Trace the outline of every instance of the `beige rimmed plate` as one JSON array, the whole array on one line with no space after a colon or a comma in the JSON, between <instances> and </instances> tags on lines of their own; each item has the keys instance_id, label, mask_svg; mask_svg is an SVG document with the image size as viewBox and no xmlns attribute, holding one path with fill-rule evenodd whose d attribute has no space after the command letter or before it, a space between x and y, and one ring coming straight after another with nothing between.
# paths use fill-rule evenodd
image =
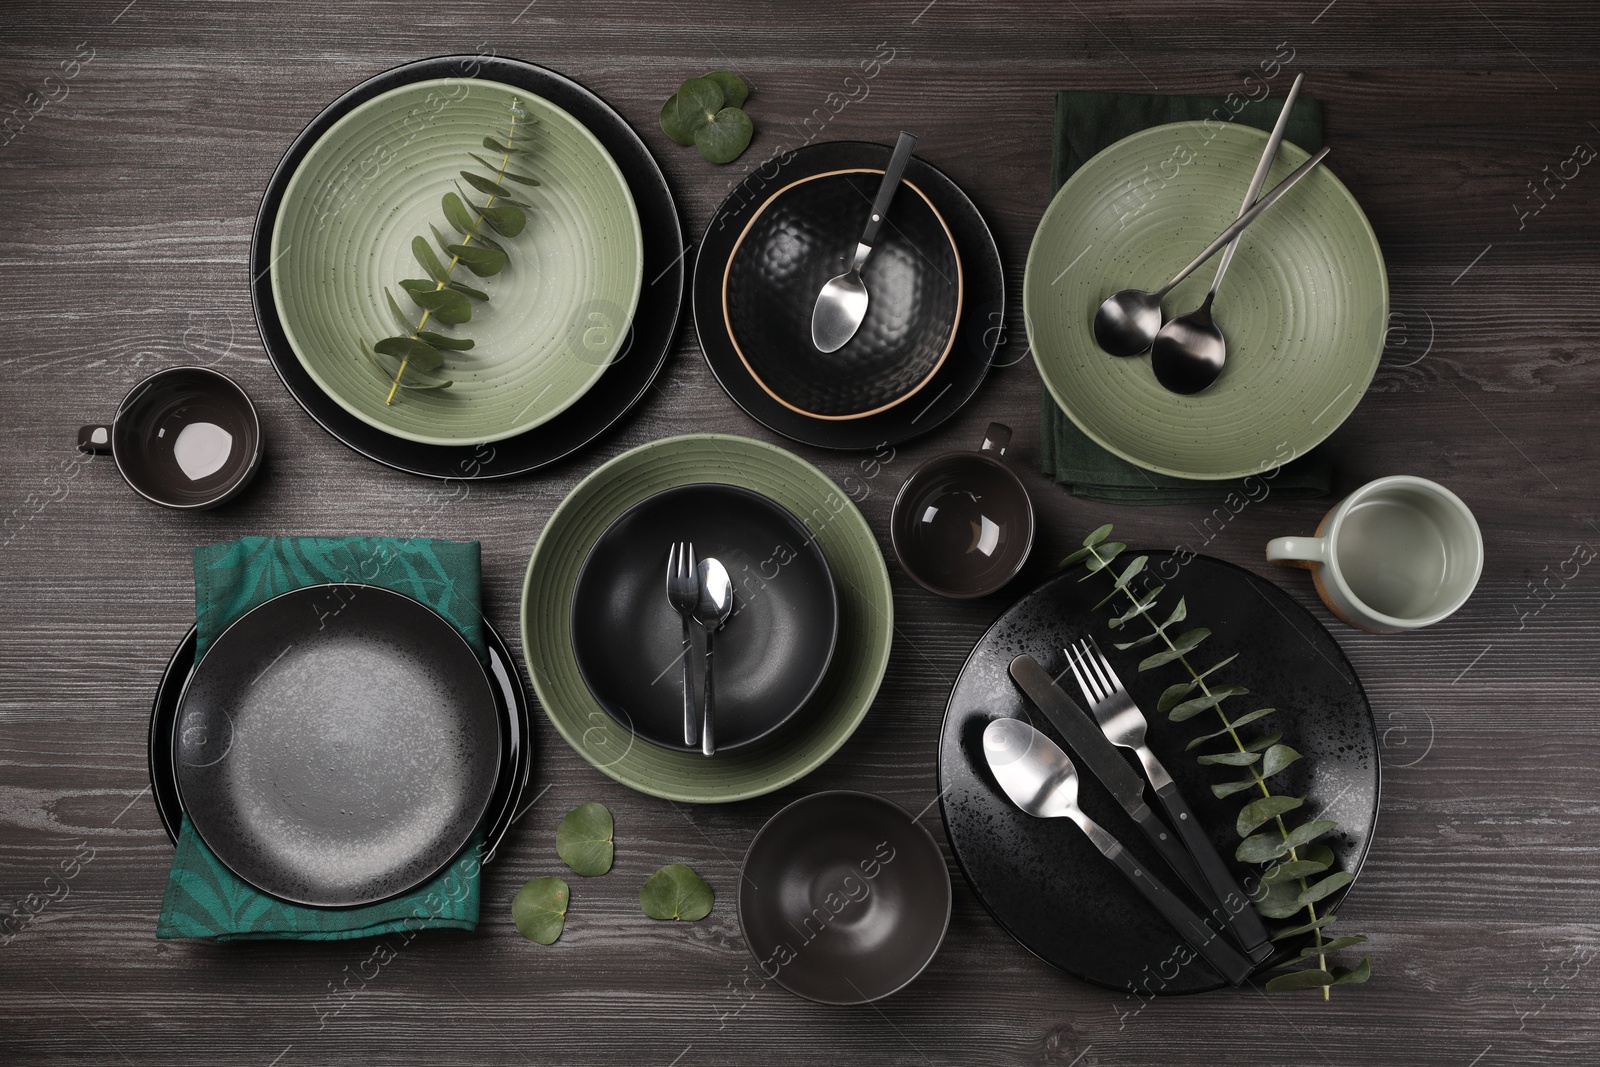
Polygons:
<instances>
[{"instance_id":1,"label":"beige rimmed plate","mask_svg":"<svg viewBox=\"0 0 1600 1067\"><path fill-rule=\"evenodd\" d=\"M287 187L272 238L272 285L286 336L304 369L339 405L364 422L407 440L441 445L502 440L540 425L574 403L604 373L626 336L642 285L643 243L637 209L622 173L599 141L565 110L527 91L481 79L448 78L417 82L377 96L344 116L312 147ZM515 99L534 122L535 157L517 161L518 169L541 180L539 187L515 186L516 198L530 205L527 228L515 238L496 238L511 258L503 272L480 280L458 265L459 280L489 293L488 303L474 303L472 322L439 331L474 340L473 350L449 354L441 375L455 382L449 390L402 392L388 405L389 378L362 351L397 330L382 294L390 289L414 320L421 314L400 289L399 280L426 276L411 254L411 241L434 225L452 235L439 203L463 169L483 171L469 153L493 159L481 141L504 123Z\"/></svg>"},{"instance_id":2,"label":"beige rimmed plate","mask_svg":"<svg viewBox=\"0 0 1600 1067\"><path fill-rule=\"evenodd\" d=\"M1162 474L1199 479L1232 479L1278 466L1322 442L1355 409L1377 368L1387 327L1388 293L1384 262L1376 237L1353 196L1325 165L1315 170L1245 232L1216 303L1215 318L1228 340L1228 361L1215 386L1191 397L1168 392L1155 380L1148 355L1117 359L1098 349L1090 329L1096 307L1123 287L1157 289L1235 218L1268 134L1255 128L1183 122L1151 128L1113 144L1087 162L1058 192L1036 230L1024 278L1024 313L1032 351L1045 386L1062 409L1088 436L1118 456ZM1215 273L1214 259L1167 295L1163 307L1168 317L1199 307ZM1266 183L1271 188L1309 157L1303 149L1285 141Z\"/></svg>"}]
</instances>

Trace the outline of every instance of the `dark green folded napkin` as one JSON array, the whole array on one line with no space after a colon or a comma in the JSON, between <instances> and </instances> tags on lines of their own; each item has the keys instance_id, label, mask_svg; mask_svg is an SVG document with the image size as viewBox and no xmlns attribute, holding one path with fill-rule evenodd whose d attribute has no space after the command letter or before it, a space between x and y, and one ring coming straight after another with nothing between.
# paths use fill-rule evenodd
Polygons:
<instances>
[{"instance_id":1,"label":"dark green folded napkin","mask_svg":"<svg viewBox=\"0 0 1600 1067\"><path fill-rule=\"evenodd\" d=\"M1281 109L1281 97L1243 102L1237 110L1221 97L1078 91L1060 91L1056 99L1052 169L1052 193L1091 157L1122 138L1152 126L1181 121L1230 121L1270 130ZM1080 430L1044 390L1042 394L1040 447L1043 471L1081 498L1128 504L1214 503L1230 491L1258 489L1244 484L1248 479L1221 481L1183 479L1148 471L1108 452ZM1270 474L1273 491L1285 500L1326 496L1332 483L1332 463L1320 448ZM1284 135L1297 146L1313 152L1322 146L1322 115L1320 102L1301 96Z\"/></svg>"},{"instance_id":2,"label":"dark green folded napkin","mask_svg":"<svg viewBox=\"0 0 1600 1067\"><path fill-rule=\"evenodd\" d=\"M194 550L198 655L232 622L257 605L292 589L330 582L359 582L394 590L426 604L457 627L482 660L487 657L480 606L480 545L427 539L250 537ZM185 813L158 923L157 938L338 940L425 929L475 929L479 910L479 842L472 843L442 874L407 895L377 904L341 910L292 905L260 892L230 872L201 840Z\"/></svg>"}]
</instances>

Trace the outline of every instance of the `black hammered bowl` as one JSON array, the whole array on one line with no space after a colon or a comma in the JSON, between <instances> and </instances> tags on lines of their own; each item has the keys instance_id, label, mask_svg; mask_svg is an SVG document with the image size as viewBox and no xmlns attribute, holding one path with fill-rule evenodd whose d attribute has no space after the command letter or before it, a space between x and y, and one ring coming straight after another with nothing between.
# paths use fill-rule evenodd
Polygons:
<instances>
[{"instance_id":1,"label":"black hammered bowl","mask_svg":"<svg viewBox=\"0 0 1600 1067\"><path fill-rule=\"evenodd\" d=\"M825 419L854 419L877 413L902 402L920 390L942 366L954 343L962 310L963 282L961 260L946 222L921 189L907 181L901 185L862 277L871 296L866 316L853 339L832 354L818 351L811 339L811 314L823 283L847 270L883 171L863 168L828 172L801 179L775 192L749 221L729 261L723 280L723 306L728 333L751 375L774 399L797 412Z\"/></svg>"}]
</instances>

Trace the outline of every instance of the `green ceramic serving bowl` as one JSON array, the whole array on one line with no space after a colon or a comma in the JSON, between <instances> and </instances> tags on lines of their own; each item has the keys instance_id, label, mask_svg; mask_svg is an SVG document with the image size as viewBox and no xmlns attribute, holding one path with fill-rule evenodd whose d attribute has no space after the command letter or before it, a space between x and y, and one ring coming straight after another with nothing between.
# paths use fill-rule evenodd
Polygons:
<instances>
[{"instance_id":1,"label":"green ceramic serving bowl","mask_svg":"<svg viewBox=\"0 0 1600 1067\"><path fill-rule=\"evenodd\" d=\"M527 431L568 408L601 376L625 338L642 285L643 244L636 206L618 166L594 136L566 111L526 91L480 79L436 79L402 86L360 105L334 125L311 149L287 186L272 238L271 282L285 333L301 364L322 389L351 414L386 432L417 442L442 445L499 440ZM450 354L442 374L455 382L448 390L403 392L386 405L390 379L362 353L377 340L398 332L383 295L387 287L414 319L421 314L398 287L400 279L425 277L411 252L412 237L429 234L430 223L452 235L439 203L463 168L483 172L469 152L500 163L481 141L505 122L514 97L534 120L537 157L518 161L519 169L544 183L537 187L515 186L516 197L531 206L526 229L515 238L497 238L512 259L500 274L480 280L458 265L457 277L490 295L488 303L475 303L471 322L441 331L475 340L473 350Z\"/></svg>"},{"instance_id":2,"label":"green ceramic serving bowl","mask_svg":"<svg viewBox=\"0 0 1600 1067\"><path fill-rule=\"evenodd\" d=\"M1113 358L1097 348L1090 325L1103 299L1124 288L1158 289L1236 217L1268 134L1251 127L1180 122L1142 131L1112 145L1086 162L1058 192L1038 226L1028 258L1024 282L1024 314L1032 352L1046 387L1062 410L1094 441L1139 466L1168 475L1200 479L1229 479L1275 467L1323 441L1357 406L1379 364L1387 325L1388 291L1383 257L1373 230L1352 195L1325 165L1317 168L1245 232L1213 311L1228 341L1228 361L1215 386L1191 397L1168 392L1154 378L1148 356ZM1170 293L1162 304L1168 317L1199 307L1215 273L1215 258ZM1303 149L1284 142L1266 184L1270 189L1309 157Z\"/></svg>"},{"instance_id":3,"label":"green ceramic serving bowl","mask_svg":"<svg viewBox=\"0 0 1600 1067\"><path fill-rule=\"evenodd\" d=\"M893 604L888 571L872 531L856 507L824 473L785 450L752 439L716 434L698 434L658 440L620 455L586 477L557 508L539 538L527 569L521 612L524 655L538 699L553 725L581 756L613 779L645 793L683 802L727 802L751 798L780 788L817 768L843 744L862 721L875 697L887 666L893 631ZM781 504L805 523L825 555L837 586L839 613L836 653L821 686L795 718L766 738L712 757L666 749L632 737L601 708L584 684L575 659L569 622L574 586L591 547L616 518L643 499L670 487L715 481L756 491Z\"/></svg>"}]
</instances>

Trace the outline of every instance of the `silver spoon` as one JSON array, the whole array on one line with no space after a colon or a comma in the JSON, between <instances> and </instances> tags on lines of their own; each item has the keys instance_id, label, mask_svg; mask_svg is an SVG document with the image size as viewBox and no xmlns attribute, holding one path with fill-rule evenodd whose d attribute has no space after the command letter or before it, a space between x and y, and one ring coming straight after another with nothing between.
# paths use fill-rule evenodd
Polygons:
<instances>
[{"instance_id":1,"label":"silver spoon","mask_svg":"<svg viewBox=\"0 0 1600 1067\"><path fill-rule=\"evenodd\" d=\"M1160 330L1152 343L1152 369L1158 381L1169 390L1186 395L1198 393L1212 385L1220 374L1226 359L1226 340L1210 314L1212 305L1241 239L1236 237L1221 254L1212 284L1202 304L1195 310L1170 320ZM1242 210L1252 205L1261 191L1283 139L1290 115L1304 78L1304 72L1298 74L1289 90L1247 190Z\"/></svg>"},{"instance_id":2,"label":"silver spoon","mask_svg":"<svg viewBox=\"0 0 1600 1067\"><path fill-rule=\"evenodd\" d=\"M723 564L713 556L700 561L698 566L699 592L693 616L706 632L702 693L703 709L701 728L702 755L711 756L715 751L713 732L714 699L712 666L713 636L725 623L733 609L734 595L731 580Z\"/></svg>"},{"instance_id":3,"label":"silver spoon","mask_svg":"<svg viewBox=\"0 0 1600 1067\"><path fill-rule=\"evenodd\" d=\"M858 330L867 311L869 295L860 273L871 254L884 218L899 186L917 140L914 136L902 131L880 184L866 225L858 242L850 269L826 282L819 293L814 306L811 326L813 343L820 352L831 353L844 346Z\"/></svg>"},{"instance_id":4,"label":"silver spoon","mask_svg":"<svg viewBox=\"0 0 1600 1067\"><path fill-rule=\"evenodd\" d=\"M1227 943L1111 835L1084 813L1078 805L1078 775L1075 767L1065 752L1041 732L1019 719L995 719L985 728L983 739L984 755L993 775L1010 800L1025 813L1040 818L1067 818L1075 822L1090 840L1208 963L1234 985L1242 984L1255 967L1252 962Z\"/></svg>"},{"instance_id":5,"label":"silver spoon","mask_svg":"<svg viewBox=\"0 0 1600 1067\"><path fill-rule=\"evenodd\" d=\"M1104 351L1115 356L1134 356L1149 348L1162 325L1161 299L1191 273L1235 238L1320 163L1330 150L1325 146L1242 214L1161 289L1153 293L1135 289L1123 290L1106 299L1096 311L1092 329L1097 342Z\"/></svg>"}]
</instances>

